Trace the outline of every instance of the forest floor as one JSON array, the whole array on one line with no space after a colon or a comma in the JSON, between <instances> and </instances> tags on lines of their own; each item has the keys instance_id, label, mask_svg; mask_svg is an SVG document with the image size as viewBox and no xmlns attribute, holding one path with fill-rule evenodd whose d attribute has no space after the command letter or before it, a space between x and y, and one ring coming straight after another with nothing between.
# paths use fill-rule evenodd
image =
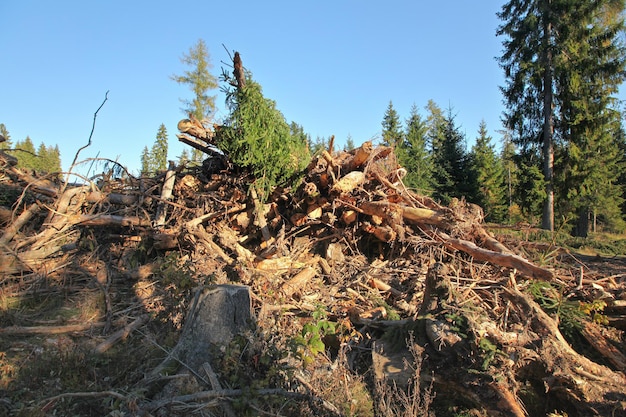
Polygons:
<instances>
[{"instance_id":1,"label":"forest floor","mask_svg":"<svg viewBox=\"0 0 626 417\"><path fill-rule=\"evenodd\" d=\"M58 180L25 173L5 160L0 185L0 416L78 415L379 416L626 416L626 257L621 256L625 239L605 235L561 242L532 227L499 227L483 223L481 208L455 200L445 207L402 187L392 151L368 147L365 151L315 157L297 190L278 190L264 205L248 191L247 175L210 166L172 171L147 179L102 180L98 185L68 185ZM249 293L250 304L236 307L250 312L249 326L221 343L213 343L200 368L176 353L197 308L199 294L231 284ZM230 317L207 317L207 321L229 321Z\"/></svg>"}]
</instances>

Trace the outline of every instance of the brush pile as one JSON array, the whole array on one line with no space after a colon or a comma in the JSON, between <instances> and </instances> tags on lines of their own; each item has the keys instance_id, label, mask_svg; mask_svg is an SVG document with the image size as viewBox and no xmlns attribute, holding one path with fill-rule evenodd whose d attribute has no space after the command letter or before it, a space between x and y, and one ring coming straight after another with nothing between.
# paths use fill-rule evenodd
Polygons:
<instances>
[{"instance_id":1,"label":"brush pile","mask_svg":"<svg viewBox=\"0 0 626 417\"><path fill-rule=\"evenodd\" d=\"M455 199L447 207L403 187L403 168L398 166L392 149L367 143L348 153L328 149L313 158L295 189L276 188L270 198L260 201L249 186L253 178L243 170L234 169L216 152L200 168L174 167L152 178L135 178L128 174L79 185L19 170L13 157L0 153L0 263L2 294L0 320L2 378L0 388L1 405L9 412L40 416L51 410L101 414L120 412L139 415L187 415L206 412L222 415L253 415L267 412L282 415L534 415L626 415L626 387L623 326L625 274L600 275L565 250L555 251L551 264L539 267L537 251L511 239L505 246L484 225L480 207ZM189 371L184 363L163 368L194 309L194 293L224 283L249 287L254 326L216 349L204 375L193 369L194 384L167 391L163 383ZM34 370L25 364L48 352L60 361L79 352L86 369L73 372L82 391L62 377L64 371ZM187 138L188 142L205 141L212 136L206 128Z\"/></svg>"}]
</instances>

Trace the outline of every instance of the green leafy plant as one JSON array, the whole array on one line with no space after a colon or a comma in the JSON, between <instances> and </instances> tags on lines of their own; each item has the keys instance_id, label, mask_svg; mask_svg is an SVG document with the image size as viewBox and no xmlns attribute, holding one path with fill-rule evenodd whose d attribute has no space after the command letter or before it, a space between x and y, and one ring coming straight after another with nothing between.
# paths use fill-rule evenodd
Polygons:
<instances>
[{"instance_id":1,"label":"green leafy plant","mask_svg":"<svg viewBox=\"0 0 626 417\"><path fill-rule=\"evenodd\" d=\"M299 334L294 337L291 342L292 348L297 356L302 360L305 367L311 364L314 360L316 356L326 350L326 346L323 340L325 336L334 335L337 333L337 322L332 322L327 320L327 313L321 305L312 314L313 321L305 324Z\"/></svg>"}]
</instances>

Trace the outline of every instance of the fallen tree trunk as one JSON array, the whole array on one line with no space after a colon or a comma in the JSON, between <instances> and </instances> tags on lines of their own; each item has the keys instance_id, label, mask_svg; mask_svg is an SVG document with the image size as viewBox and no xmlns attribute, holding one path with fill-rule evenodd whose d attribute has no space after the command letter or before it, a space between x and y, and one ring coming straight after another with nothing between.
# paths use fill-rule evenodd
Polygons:
<instances>
[{"instance_id":1,"label":"fallen tree trunk","mask_svg":"<svg viewBox=\"0 0 626 417\"><path fill-rule=\"evenodd\" d=\"M452 237L442 232L438 232L437 235L445 245L451 248L462 251L470 255L475 259L481 261L489 262L495 265L516 269L520 273L525 276L538 279L551 280L555 277L552 271L537 266L520 256L509 253L503 253L481 248L472 242Z\"/></svg>"}]
</instances>

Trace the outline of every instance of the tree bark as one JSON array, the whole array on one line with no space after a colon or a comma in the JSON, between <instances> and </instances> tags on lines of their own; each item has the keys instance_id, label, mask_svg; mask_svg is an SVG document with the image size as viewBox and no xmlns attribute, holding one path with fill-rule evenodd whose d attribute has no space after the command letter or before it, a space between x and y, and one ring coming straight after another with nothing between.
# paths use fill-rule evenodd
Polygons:
<instances>
[{"instance_id":1,"label":"tree bark","mask_svg":"<svg viewBox=\"0 0 626 417\"><path fill-rule=\"evenodd\" d=\"M544 50L543 97L544 101L543 112L544 119L543 132L543 171L545 182L546 200L544 201L542 221L542 228L550 231L554 231L554 199L553 180L554 160L553 137L554 128L553 111L553 75L552 71L553 63L553 57L551 49L551 40L553 29L551 23L546 15L550 11L544 11L544 19L548 19L544 23L543 46Z\"/></svg>"}]
</instances>

